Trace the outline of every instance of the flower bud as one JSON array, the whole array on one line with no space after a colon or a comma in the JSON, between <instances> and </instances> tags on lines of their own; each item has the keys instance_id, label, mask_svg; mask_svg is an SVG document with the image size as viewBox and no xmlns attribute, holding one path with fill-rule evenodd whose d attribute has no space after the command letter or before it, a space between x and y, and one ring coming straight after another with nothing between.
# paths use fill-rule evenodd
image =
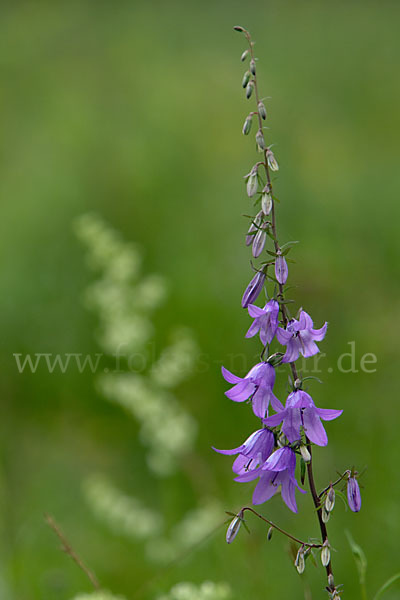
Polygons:
<instances>
[{"instance_id":1,"label":"flower bud","mask_svg":"<svg viewBox=\"0 0 400 600\"><path fill-rule=\"evenodd\" d=\"M334 582L334 578L332 574L329 574L328 577L328 585L332 588L336 587L335 586Z\"/></svg>"},{"instance_id":2,"label":"flower bud","mask_svg":"<svg viewBox=\"0 0 400 600\"><path fill-rule=\"evenodd\" d=\"M270 527L268 530L267 537L268 540L271 540L273 532L274 527Z\"/></svg>"},{"instance_id":3,"label":"flower bud","mask_svg":"<svg viewBox=\"0 0 400 600\"><path fill-rule=\"evenodd\" d=\"M231 522L228 528L226 535L226 541L228 544L232 543L236 536L241 526L242 522L242 516L237 515Z\"/></svg>"},{"instance_id":4,"label":"flower bud","mask_svg":"<svg viewBox=\"0 0 400 600\"><path fill-rule=\"evenodd\" d=\"M254 236L252 247L252 253L254 257L254 258L258 258L259 256L262 252L264 248L266 240L266 233L264 229L259 229L255 235Z\"/></svg>"},{"instance_id":5,"label":"flower bud","mask_svg":"<svg viewBox=\"0 0 400 600\"><path fill-rule=\"evenodd\" d=\"M250 71L246 71L244 74L242 81L242 87L245 88L248 84L250 80L251 75Z\"/></svg>"},{"instance_id":6,"label":"flower bud","mask_svg":"<svg viewBox=\"0 0 400 600\"><path fill-rule=\"evenodd\" d=\"M350 509L354 512L359 512L361 508L361 498L359 485L355 477L349 477L347 484L347 494L348 502Z\"/></svg>"},{"instance_id":7,"label":"flower bud","mask_svg":"<svg viewBox=\"0 0 400 600\"><path fill-rule=\"evenodd\" d=\"M248 100L251 96L254 88L254 83L253 81L249 81L246 88L246 97Z\"/></svg>"},{"instance_id":8,"label":"flower bud","mask_svg":"<svg viewBox=\"0 0 400 600\"><path fill-rule=\"evenodd\" d=\"M278 252L278 256L276 257L275 264L275 275L278 282L282 285L286 283L288 276L288 267L285 258Z\"/></svg>"},{"instance_id":9,"label":"flower bud","mask_svg":"<svg viewBox=\"0 0 400 600\"><path fill-rule=\"evenodd\" d=\"M272 209L272 198L270 194L265 192L263 192L261 198L261 205L262 211L266 216L269 215Z\"/></svg>"},{"instance_id":10,"label":"flower bud","mask_svg":"<svg viewBox=\"0 0 400 600\"><path fill-rule=\"evenodd\" d=\"M242 307L246 309L249 304L253 304L259 295L264 285L266 276L263 271L258 271L252 279L248 285L243 295L242 300Z\"/></svg>"},{"instance_id":11,"label":"flower bud","mask_svg":"<svg viewBox=\"0 0 400 600\"><path fill-rule=\"evenodd\" d=\"M325 507L325 505L323 505L321 509L321 517L323 522L326 523L329 521L330 516L330 512L327 511Z\"/></svg>"},{"instance_id":12,"label":"flower bud","mask_svg":"<svg viewBox=\"0 0 400 600\"><path fill-rule=\"evenodd\" d=\"M311 457L310 453L308 449L305 445L301 445L300 448L300 453L305 463L309 463L311 461Z\"/></svg>"},{"instance_id":13,"label":"flower bud","mask_svg":"<svg viewBox=\"0 0 400 600\"><path fill-rule=\"evenodd\" d=\"M260 211L253 220L248 230L248 232L246 238L246 246L252 245L254 237L254 232L256 232L262 221L262 211Z\"/></svg>"},{"instance_id":14,"label":"flower bud","mask_svg":"<svg viewBox=\"0 0 400 600\"><path fill-rule=\"evenodd\" d=\"M258 111L262 119L265 120L267 116L266 109L264 103L261 101L259 101L258 106Z\"/></svg>"},{"instance_id":15,"label":"flower bud","mask_svg":"<svg viewBox=\"0 0 400 600\"><path fill-rule=\"evenodd\" d=\"M295 561L295 566L299 574L301 574L304 572L305 568L304 548L302 545L298 551Z\"/></svg>"},{"instance_id":16,"label":"flower bud","mask_svg":"<svg viewBox=\"0 0 400 600\"><path fill-rule=\"evenodd\" d=\"M250 64L250 70L253 76L257 75L256 74L256 63L254 59L251 59Z\"/></svg>"},{"instance_id":17,"label":"flower bud","mask_svg":"<svg viewBox=\"0 0 400 600\"><path fill-rule=\"evenodd\" d=\"M325 503L325 507L328 512L330 512L333 510L335 502L335 491L334 489L331 485L326 496Z\"/></svg>"},{"instance_id":18,"label":"flower bud","mask_svg":"<svg viewBox=\"0 0 400 600\"><path fill-rule=\"evenodd\" d=\"M267 160L269 168L273 171L277 171L279 170L279 166L272 151L269 148L267 151Z\"/></svg>"},{"instance_id":19,"label":"flower bud","mask_svg":"<svg viewBox=\"0 0 400 600\"><path fill-rule=\"evenodd\" d=\"M252 123L252 118L250 114L245 120L243 125L242 132L244 135L248 135L251 129Z\"/></svg>"},{"instance_id":20,"label":"flower bud","mask_svg":"<svg viewBox=\"0 0 400 600\"><path fill-rule=\"evenodd\" d=\"M244 62L249 53L249 50L248 49L246 50L242 53L240 61Z\"/></svg>"},{"instance_id":21,"label":"flower bud","mask_svg":"<svg viewBox=\"0 0 400 600\"><path fill-rule=\"evenodd\" d=\"M245 31L243 27L239 26L234 26L233 28L234 30L239 32L243 32Z\"/></svg>"},{"instance_id":22,"label":"flower bud","mask_svg":"<svg viewBox=\"0 0 400 600\"><path fill-rule=\"evenodd\" d=\"M259 147L264 150L265 148L265 142L263 133L261 129L260 128L257 132L256 137L256 141Z\"/></svg>"},{"instance_id":23,"label":"flower bud","mask_svg":"<svg viewBox=\"0 0 400 600\"><path fill-rule=\"evenodd\" d=\"M321 562L324 567L325 567L329 564L330 560L330 549L328 540L325 540L321 552Z\"/></svg>"},{"instance_id":24,"label":"flower bud","mask_svg":"<svg viewBox=\"0 0 400 600\"><path fill-rule=\"evenodd\" d=\"M249 197L253 197L257 192L258 188L258 182L257 167L253 167L253 168L250 173L247 182L247 193Z\"/></svg>"}]
</instances>

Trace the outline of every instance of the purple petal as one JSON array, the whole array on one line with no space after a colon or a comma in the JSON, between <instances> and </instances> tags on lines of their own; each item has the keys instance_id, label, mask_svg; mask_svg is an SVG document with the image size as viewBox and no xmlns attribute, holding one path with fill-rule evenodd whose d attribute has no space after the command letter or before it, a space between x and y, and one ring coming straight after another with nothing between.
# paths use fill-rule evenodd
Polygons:
<instances>
[{"instance_id":1,"label":"purple petal","mask_svg":"<svg viewBox=\"0 0 400 600\"><path fill-rule=\"evenodd\" d=\"M287 263L284 257L282 256L277 256L275 260L275 274L277 281L281 284L285 284L287 280L288 276L288 268Z\"/></svg>"},{"instance_id":2,"label":"purple petal","mask_svg":"<svg viewBox=\"0 0 400 600\"><path fill-rule=\"evenodd\" d=\"M244 380L243 379L235 375L228 370L224 367L221 368L221 370L224 378L228 383L237 384L235 383L239 383Z\"/></svg>"},{"instance_id":3,"label":"purple petal","mask_svg":"<svg viewBox=\"0 0 400 600\"><path fill-rule=\"evenodd\" d=\"M261 317L265 315L265 308L264 310L257 306L252 304L249 304L247 308L248 308L249 315L253 318L256 318Z\"/></svg>"},{"instance_id":4,"label":"purple petal","mask_svg":"<svg viewBox=\"0 0 400 600\"><path fill-rule=\"evenodd\" d=\"M245 336L247 338L253 337L253 336L257 334L260 329L260 323L258 319L255 319L248 330Z\"/></svg>"},{"instance_id":5,"label":"purple petal","mask_svg":"<svg viewBox=\"0 0 400 600\"><path fill-rule=\"evenodd\" d=\"M267 473L261 477L255 489L253 494L252 503L255 505L261 504L271 498L277 491L278 487L272 483L273 473Z\"/></svg>"},{"instance_id":6,"label":"purple petal","mask_svg":"<svg viewBox=\"0 0 400 600\"><path fill-rule=\"evenodd\" d=\"M290 331L285 330L281 328L278 328L276 334L279 343L283 345L287 345L290 340L292 339L293 335Z\"/></svg>"},{"instance_id":7,"label":"purple petal","mask_svg":"<svg viewBox=\"0 0 400 600\"><path fill-rule=\"evenodd\" d=\"M269 426L270 427L274 427L280 424L285 417L286 415L286 410L284 410L272 416L263 419L263 423Z\"/></svg>"},{"instance_id":8,"label":"purple petal","mask_svg":"<svg viewBox=\"0 0 400 600\"><path fill-rule=\"evenodd\" d=\"M254 384L245 380L244 380L239 383L229 390L224 393L230 399L237 402L242 402L246 400L251 396L254 391Z\"/></svg>"},{"instance_id":9,"label":"purple petal","mask_svg":"<svg viewBox=\"0 0 400 600\"><path fill-rule=\"evenodd\" d=\"M285 354L282 359L283 364L284 363L288 363L296 361L300 355L301 345L299 338L292 338L290 342L287 345L287 349Z\"/></svg>"},{"instance_id":10,"label":"purple petal","mask_svg":"<svg viewBox=\"0 0 400 600\"><path fill-rule=\"evenodd\" d=\"M347 487L347 494L348 502L350 509L354 512L359 512L361 508L361 496L360 492L359 485L356 479L352 477L349 477Z\"/></svg>"},{"instance_id":11,"label":"purple petal","mask_svg":"<svg viewBox=\"0 0 400 600\"><path fill-rule=\"evenodd\" d=\"M269 398L270 394L269 390L261 387L259 387L253 397L252 402L253 411L256 416L262 419L268 414Z\"/></svg>"},{"instance_id":12,"label":"purple petal","mask_svg":"<svg viewBox=\"0 0 400 600\"><path fill-rule=\"evenodd\" d=\"M295 496L295 484L287 474L281 481L281 495L283 500L290 510L297 514L297 506Z\"/></svg>"},{"instance_id":13,"label":"purple petal","mask_svg":"<svg viewBox=\"0 0 400 600\"><path fill-rule=\"evenodd\" d=\"M218 449L212 446L212 449L218 453L220 453L226 455L230 455L239 454L243 449L244 445L242 443L242 445L236 448L227 450Z\"/></svg>"},{"instance_id":14,"label":"purple petal","mask_svg":"<svg viewBox=\"0 0 400 600\"><path fill-rule=\"evenodd\" d=\"M322 341L324 338L326 334L328 324L326 321L325 324L319 329L311 329L311 333L315 341Z\"/></svg>"},{"instance_id":15,"label":"purple petal","mask_svg":"<svg viewBox=\"0 0 400 600\"><path fill-rule=\"evenodd\" d=\"M298 408L290 408L286 410L286 416L282 427L282 431L289 441L291 443L297 440L301 439L300 428L302 423L301 416L301 410Z\"/></svg>"},{"instance_id":16,"label":"purple petal","mask_svg":"<svg viewBox=\"0 0 400 600\"><path fill-rule=\"evenodd\" d=\"M318 415L317 414L314 408L305 408L303 412L303 420L304 430L306 435L311 441L320 446L326 446L328 442L327 435Z\"/></svg>"},{"instance_id":17,"label":"purple petal","mask_svg":"<svg viewBox=\"0 0 400 600\"><path fill-rule=\"evenodd\" d=\"M329 421L337 418L342 414L343 410L327 409L316 408L316 412L320 418L326 421Z\"/></svg>"}]
</instances>

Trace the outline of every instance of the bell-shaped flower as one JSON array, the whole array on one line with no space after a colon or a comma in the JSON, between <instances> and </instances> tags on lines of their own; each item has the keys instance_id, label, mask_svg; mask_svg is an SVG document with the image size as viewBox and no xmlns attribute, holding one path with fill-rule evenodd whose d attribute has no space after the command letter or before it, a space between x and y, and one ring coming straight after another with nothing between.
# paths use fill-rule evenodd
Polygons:
<instances>
[{"instance_id":1,"label":"bell-shaped flower","mask_svg":"<svg viewBox=\"0 0 400 600\"><path fill-rule=\"evenodd\" d=\"M347 494L348 502L350 509L354 512L359 512L361 508L361 497L359 485L357 479L354 477L349 477L347 483Z\"/></svg>"},{"instance_id":2,"label":"bell-shaped flower","mask_svg":"<svg viewBox=\"0 0 400 600\"><path fill-rule=\"evenodd\" d=\"M222 366L222 372L223 376L227 382L234 384L232 388L224 393L227 397L236 402L242 402L251 398L253 411L256 416L263 419L268 413L268 409L270 401L275 411L280 411L284 408L282 404L275 396L272 391L275 380L275 372L274 367L267 362L260 362L251 369L244 378L237 377Z\"/></svg>"},{"instance_id":3,"label":"bell-shaped flower","mask_svg":"<svg viewBox=\"0 0 400 600\"><path fill-rule=\"evenodd\" d=\"M343 410L325 409L317 408L309 394L302 390L297 390L289 394L284 410L274 415L263 420L266 425L270 427L274 427L282 423L282 431L290 443L301 440L301 428L303 428L305 434L309 440L317 445L322 446L327 445L328 441L327 435L320 419L327 421L332 420L338 417L342 414Z\"/></svg>"},{"instance_id":4,"label":"bell-shaped flower","mask_svg":"<svg viewBox=\"0 0 400 600\"><path fill-rule=\"evenodd\" d=\"M313 329L313 322L311 318L303 309L300 314L299 320L293 319L289 322L286 329L278 328L277 333L277 340L283 345L287 346L286 352L281 362L288 363L293 362L297 360L300 354L306 358L314 355L318 353L319 349L315 342L322 341L325 336L327 329L327 323L325 323L321 329Z\"/></svg>"},{"instance_id":5,"label":"bell-shaped flower","mask_svg":"<svg viewBox=\"0 0 400 600\"><path fill-rule=\"evenodd\" d=\"M270 344L276 333L278 326L279 303L275 300L270 300L262 309L252 304L248 305L248 310L249 314L254 320L252 324L247 332L245 337L248 338L252 337L259 333L261 342L264 346Z\"/></svg>"},{"instance_id":6,"label":"bell-shaped flower","mask_svg":"<svg viewBox=\"0 0 400 600\"><path fill-rule=\"evenodd\" d=\"M252 501L255 505L263 503L272 497L278 490L281 485L281 495L283 500L292 512L297 512L297 506L295 496L295 488L299 489L302 493L306 493L299 486L295 478L296 455L290 447L284 447L275 451L266 461L262 466L257 469L242 474L235 478L235 481L242 482L246 482L251 481L259 477L259 480L254 491Z\"/></svg>"},{"instance_id":7,"label":"bell-shaped flower","mask_svg":"<svg viewBox=\"0 0 400 600\"><path fill-rule=\"evenodd\" d=\"M271 454L274 447L274 435L269 429L265 428L258 430L251 434L247 440L243 444L236 448L228 450L222 450L212 447L216 452L227 455L238 455L233 464L232 469L238 475L255 469L264 463Z\"/></svg>"}]
</instances>

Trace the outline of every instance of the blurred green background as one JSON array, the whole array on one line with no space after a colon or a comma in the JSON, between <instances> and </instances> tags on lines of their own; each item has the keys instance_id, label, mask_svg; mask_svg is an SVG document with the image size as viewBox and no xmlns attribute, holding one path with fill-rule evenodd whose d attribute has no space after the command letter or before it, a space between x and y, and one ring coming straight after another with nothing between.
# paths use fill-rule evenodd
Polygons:
<instances>
[{"instance_id":1,"label":"blurred green background","mask_svg":"<svg viewBox=\"0 0 400 600\"><path fill-rule=\"evenodd\" d=\"M255 40L261 91L267 99L269 137L281 167L276 185L280 239L302 241L291 254L297 263L290 268L296 302L312 314L317 327L329 320L329 333L321 348L328 356L320 362L325 385L311 384L316 401L325 407L346 409L340 420L327 425L330 445L315 452L319 488L347 466L365 467L362 512L353 516L339 503L329 524L337 581L345 584L346 598L360 598L355 567L344 532L348 528L369 557L368 589L373 591L398 568L399 498L398 374L400 169L398 165L399 113L400 6L397 2L315 1L91 2L2 2L0 32L2 138L0 184L2 214L1 257L1 420L2 446L0 470L1 546L0 597L5 600L66 600L91 587L82 572L58 550L57 541L43 520L43 512L53 513L79 554L90 564L104 586L129 598L152 598L178 581L228 581L239 598L303 598L302 583L287 554L287 542L276 534L270 544L260 523L253 521L251 537L244 533L228 548L222 529L208 542L169 569L161 571L147 562L141 546L111 532L94 517L82 495L82 480L96 470L110 475L119 486L160 510L172 525L190 508L197 494L196 485L181 473L159 481L146 471L136 422L99 395L91 372L18 373L13 353L99 353L94 334L98 319L83 307L82 294L93 276L84 263L84 250L72 231L75 218L91 210L98 213L112 226L144 249L144 271L162 274L170 284L167 302L155 315L160 340L173 323L191 327L202 354L202 367L176 391L180 402L199 424L196 452L202 465L189 464L199 488L231 511L250 501L252 486L233 483L229 459L213 453L209 447L235 447L257 426L249 408L227 401L219 365L234 366L232 356L245 352L250 364L259 349L258 341L242 339L250 320L239 302L250 275L249 253L242 242L247 223L241 215L251 210L242 179L255 160L253 138L243 138L240 127L249 109L241 88L243 38L231 29L237 23L249 28ZM319 533L309 494L299 499L299 516L294 516L277 498L262 507L263 513L302 538ZM364 353L377 354L377 373L340 373L334 364L340 354L349 350L348 341L355 341L357 366ZM306 577L315 598L323 598L323 569L308 566ZM400 592L393 589L386 597L398 599ZM284 396L284 374L277 389Z\"/></svg>"}]
</instances>

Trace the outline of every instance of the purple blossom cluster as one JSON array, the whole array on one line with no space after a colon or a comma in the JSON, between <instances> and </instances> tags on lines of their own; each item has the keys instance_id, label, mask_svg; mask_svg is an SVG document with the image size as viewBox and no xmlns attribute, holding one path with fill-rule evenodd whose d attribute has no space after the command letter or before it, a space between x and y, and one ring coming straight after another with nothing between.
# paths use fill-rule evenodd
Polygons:
<instances>
[{"instance_id":1,"label":"purple blossom cluster","mask_svg":"<svg viewBox=\"0 0 400 600\"><path fill-rule=\"evenodd\" d=\"M258 479L253 496L253 504L261 504L273 496L280 488L283 501L292 511L297 512L295 493L296 488L303 492L295 478L296 459L300 446L312 443L321 446L327 445L328 439L322 421L332 420L340 416L342 411L338 410L318 408L309 394L300 387L296 387L288 396L284 406L273 392L275 380L275 354L270 358L253 366L244 377L240 377L221 367L224 379L233 386L226 393L227 397L236 402L250 401L254 415L262 420L263 428L256 431L239 447L229 450L215 450L220 453L230 455L237 454L233 467L236 482L247 482ZM246 304L249 314L253 321L246 334L247 339L258 334L263 345L267 346L276 338L279 343L286 347L286 352L282 354L281 362L294 362L300 354L306 357L312 356L319 352L316 341L322 341L326 333L327 322L319 329L314 329L312 318L302 309L298 319L289 320L285 328L279 327L279 302L272 298L261 308L253 304ZM275 414L269 414L271 407Z\"/></svg>"}]
</instances>

